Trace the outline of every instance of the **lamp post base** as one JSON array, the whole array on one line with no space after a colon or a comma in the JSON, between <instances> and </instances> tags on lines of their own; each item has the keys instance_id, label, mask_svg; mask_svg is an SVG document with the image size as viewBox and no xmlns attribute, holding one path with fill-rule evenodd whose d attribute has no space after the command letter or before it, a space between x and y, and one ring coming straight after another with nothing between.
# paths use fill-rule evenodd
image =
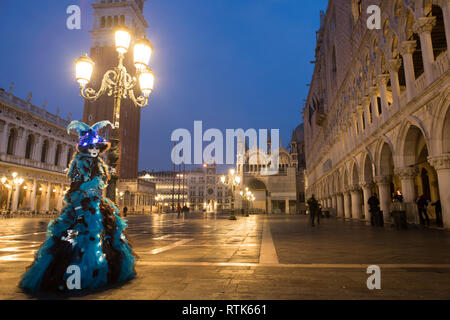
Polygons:
<instances>
[{"instance_id":1,"label":"lamp post base","mask_svg":"<svg viewBox=\"0 0 450 320\"><path fill-rule=\"evenodd\" d=\"M237 220L236 215L235 217L234 213L232 213L229 218L229 220Z\"/></svg>"}]
</instances>

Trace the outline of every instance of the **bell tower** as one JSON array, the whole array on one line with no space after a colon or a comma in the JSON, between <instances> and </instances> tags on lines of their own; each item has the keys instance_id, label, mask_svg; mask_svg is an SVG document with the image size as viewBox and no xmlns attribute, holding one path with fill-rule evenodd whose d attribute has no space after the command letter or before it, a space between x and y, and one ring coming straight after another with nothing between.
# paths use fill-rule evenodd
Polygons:
<instances>
[{"instance_id":1,"label":"bell tower","mask_svg":"<svg viewBox=\"0 0 450 320\"><path fill-rule=\"evenodd\" d=\"M126 27L131 31L133 40L144 38L148 25L143 14L144 0L96 0L93 5L94 11L94 25L91 31L91 42L90 57L96 62L90 85L97 90L101 85L103 76L107 70L114 69L118 63L118 55L115 47L114 30L119 27ZM123 99L121 104L120 119L121 160L118 174L120 179L128 179L137 178L138 170L140 127L140 109L129 99ZM86 101L84 106L83 121L91 125L96 122L104 120L113 121L114 100L112 96L103 95L95 102ZM129 51L125 55L124 64L130 74L135 74L135 67L133 63L133 54L131 46ZM109 136L109 126L106 130L106 136Z\"/></svg>"}]
</instances>

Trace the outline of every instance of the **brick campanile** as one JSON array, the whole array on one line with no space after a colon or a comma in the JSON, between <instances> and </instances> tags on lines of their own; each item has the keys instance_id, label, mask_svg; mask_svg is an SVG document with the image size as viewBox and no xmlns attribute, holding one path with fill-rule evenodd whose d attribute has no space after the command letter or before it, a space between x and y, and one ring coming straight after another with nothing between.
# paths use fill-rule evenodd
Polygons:
<instances>
[{"instance_id":1,"label":"brick campanile","mask_svg":"<svg viewBox=\"0 0 450 320\"><path fill-rule=\"evenodd\" d=\"M91 32L91 44L90 55L96 64L90 85L96 90L100 88L105 72L116 67L118 63L118 55L115 49L114 31L117 27L124 26L131 30L134 39L140 39L144 37L145 31L148 26L143 14L143 8L145 0L114 0L95 0L94 7L94 26ZM137 178L138 169L140 127L140 107L136 107L130 99L123 99L121 104L120 121L121 159L119 174L119 179L128 179ZM94 102L86 101L84 107L83 121L91 125L97 121L108 120L112 122L114 101L112 96L104 95ZM136 76L136 70L133 63L133 51L131 45L129 50L125 57L124 65L132 76ZM135 92L136 96L140 96L140 89L136 87ZM107 129L106 136L109 134Z\"/></svg>"}]
</instances>

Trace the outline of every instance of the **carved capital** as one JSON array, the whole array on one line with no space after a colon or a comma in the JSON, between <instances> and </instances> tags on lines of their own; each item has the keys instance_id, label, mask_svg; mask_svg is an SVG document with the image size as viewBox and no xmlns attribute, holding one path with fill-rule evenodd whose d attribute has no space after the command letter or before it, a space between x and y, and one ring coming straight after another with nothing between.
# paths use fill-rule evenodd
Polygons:
<instances>
[{"instance_id":1,"label":"carved capital","mask_svg":"<svg viewBox=\"0 0 450 320\"><path fill-rule=\"evenodd\" d=\"M398 59L389 59L387 62L387 67L389 71L398 72L401 66L401 59L397 58Z\"/></svg>"},{"instance_id":2,"label":"carved capital","mask_svg":"<svg viewBox=\"0 0 450 320\"><path fill-rule=\"evenodd\" d=\"M361 105L366 107L367 106L371 103L371 97L369 96L364 96L361 100Z\"/></svg>"},{"instance_id":3,"label":"carved capital","mask_svg":"<svg viewBox=\"0 0 450 320\"><path fill-rule=\"evenodd\" d=\"M376 178L374 179L377 184L381 185L385 184L389 184L391 181L391 176L376 176L378 177L374 177Z\"/></svg>"},{"instance_id":4,"label":"carved capital","mask_svg":"<svg viewBox=\"0 0 450 320\"><path fill-rule=\"evenodd\" d=\"M382 75L378 75L378 79L379 83L384 84L382 85L386 85L390 79L390 75L388 74L380 74Z\"/></svg>"},{"instance_id":5,"label":"carved capital","mask_svg":"<svg viewBox=\"0 0 450 320\"><path fill-rule=\"evenodd\" d=\"M353 184L355 185L350 185L349 187L349 191L353 193L356 192L358 192L360 190L360 186L357 184Z\"/></svg>"},{"instance_id":6,"label":"carved capital","mask_svg":"<svg viewBox=\"0 0 450 320\"><path fill-rule=\"evenodd\" d=\"M436 17L422 17L417 20L413 26L412 29L414 33L420 34L428 32L431 32L433 28L436 24Z\"/></svg>"},{"instance_id":7,"label":"carved capital","mask_svg":"<svg viewBox=\"0 0 450 320\"><path fill-rule=\"evenodd\" d=\"M414 167L406 167L402 168L396 168L395 170L395 174L402 180L407 180L414 179L418 174L418 169Z\"/></svg>"},{"instance_id":8,"label":"carved capital","mask_svg":"<svg viewBox=\"0 0 450 320\"><path fill-rule=\"evenodd\" d=\"M361 182L360 184L361 188L366 189L373 189L371 188L375 185L373 183L369 182Z\"/></svg>"},{"instance_id":9,"label":"carved capital","mask_svg":"<svg viewBox=\"0 0 450 320\"><path fill-rule=\"evenodd\" d=\"M450 154L447 154L442 156L436 157L429 157L427 162L437 170L441 170L450 169Z\"/></svg>"},{"instance_id":10,"label":"carved capital","mask_svg":"<svg viewBox=\"0 0 450 320\"><path fill-rule=\"evenodd\" d=\"M417 41L413 40L409 41L403 41L399 49L400 54L403 56L407 54L413 54L417 47Z\"/></svg>"}]
</instances>

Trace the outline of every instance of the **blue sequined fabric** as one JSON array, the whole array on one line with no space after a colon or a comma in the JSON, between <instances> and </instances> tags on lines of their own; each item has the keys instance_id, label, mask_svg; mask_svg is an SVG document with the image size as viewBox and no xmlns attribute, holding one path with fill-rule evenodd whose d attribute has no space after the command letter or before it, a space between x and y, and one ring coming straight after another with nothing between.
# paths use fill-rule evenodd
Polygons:
<instances>
[{"instance_id":1,"label":"blue sequined fabric","mask_svg":"<svg viewBox=\"0 0 450 320\"><path fill-rule=\"evenodd\" d=\"M107 198L102 196L108 179L106 166L100 158L93 158L86 154L76 154L70 165L68 175L71 181L71 188L66 194L64 199L66 203L60 215L48 224L46 241L39 249L32 264L22 276L19 287L31 292L44 291L66 291L72 288L67 283L72 273L67 271L75 265L80 272L80 290L101 288L109 284L126 281L134 278L136 274L135 270L136 256L125 232L127 225L126 221L119 216L119 209Z\"/></svg>"}]
</instances>

